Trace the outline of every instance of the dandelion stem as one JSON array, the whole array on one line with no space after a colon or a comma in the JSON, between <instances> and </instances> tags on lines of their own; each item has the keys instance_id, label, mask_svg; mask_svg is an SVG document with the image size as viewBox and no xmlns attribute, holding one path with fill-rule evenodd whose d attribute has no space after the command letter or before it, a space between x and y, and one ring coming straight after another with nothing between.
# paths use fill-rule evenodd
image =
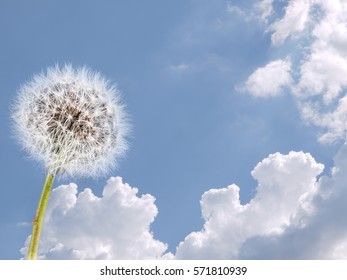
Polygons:
<instances>
[{"instance_id":1,"label":"dandelion stem","mask_svg":"<svg viewBox=\"0 0 347 280\"><path fill-rule=\"evenodd\" d=\"M33 223L33 228L31 238L28 255L28 260L32 260L36 259L37 255L41 232L44 216L49 198L52 186L54 180L54 176L52 174L48 173L45 182L41 195L41 196Z\"/></svg>"}]
</instances>

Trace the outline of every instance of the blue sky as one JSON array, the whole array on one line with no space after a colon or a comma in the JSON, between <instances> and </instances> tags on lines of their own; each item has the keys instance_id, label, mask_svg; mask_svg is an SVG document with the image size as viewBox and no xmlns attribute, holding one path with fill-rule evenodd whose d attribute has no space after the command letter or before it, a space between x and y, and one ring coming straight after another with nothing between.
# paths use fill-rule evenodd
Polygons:
<instances>
[{"instance_id":1,"label":"blue sky","mask_svg":"<svg viewBox=\"0 0 347 280\"><path fill-rule=\"evenodd\" d=\"M95 251L86 253L69 238L77 230L70 223L74 214L61 222L52 211L43 239L42 255L48 258L154 258L143 247L167 258L285 258L292 256L302 258L338 258L337 249L344 242L345 227L340 232L341 244L323 244L332 247L330 255L321 255L315 245L302 254L284 251L280 254L281 244L303 233L294 220L301 215L309 221L304 227L308 232L319 212L334 213L328 206L316 207L318 194L330 202L330 195L322 195L328 181L343 190L343 180L330 170L338 170L343 158L347 116L344 101L347 84L343 75L347 70L344 47L347 43L344 31L346 4L345 0L313 1L298 0L284 1L194 1L64 1L0 1L0 99L1 170L0 207L0 259L17 259L23 257L20 251L31 231L31 224L46 173L39 164L30 160L13 138L10 120L10 105L20 86L34 75L57 63L70 63L77 67L85 65L100 72L120 88L133 127L129 152L116 169L106 177L80 179L72 178L55 181L55 186L75 183L81 193L88 187L94 196L101 197L110 176L120 176L124 181L109 181L140 204L127 210L130 218L144 212L142 228L128 221L124 228L112 227L86 233L86 241L95 242ZM276 212L262 200L276 206L287 205L281 217L264 216L271 226L255 224L254 210ZM132 251L119 255L111 250L120 251L121 236L128 235L135 239L142 235L147 238ZM69 189L59 188L52 197L52 201L58 201L56 212L64 205L64 195L78 196L71 184ZM230 208L237 192L235 187L227 188L234 183L239 187L240 205L248 205L244 212ZM274 235L279 240L262 255L263 247ZM240 225L235 238L227 238L234 223ZM288 191L292 199L271 189L273 185ZM116 224L125 217L115 212L110 221ZM253 223L257 232L246 232L245 225ZM96 247L109 238L111 244L103 244L106 253ZM61 227L64 231L54 233L50 241L48 232ZM224 243L226 250L218 254L219 243ZM279 166L285 166L291 177L287 177ZM101 212L93 216L96 221L106 214ZM133 193L125 184L138 189L138 194ZM326 232L331 232L335 225L330 225ZM213 213L224 213L225 219ZM154 199L145 200L147 193ZM260 250L249 254L253 247ZM72 250L79 252L74 255L68 254Z\"/></svg>"}]
</instances>

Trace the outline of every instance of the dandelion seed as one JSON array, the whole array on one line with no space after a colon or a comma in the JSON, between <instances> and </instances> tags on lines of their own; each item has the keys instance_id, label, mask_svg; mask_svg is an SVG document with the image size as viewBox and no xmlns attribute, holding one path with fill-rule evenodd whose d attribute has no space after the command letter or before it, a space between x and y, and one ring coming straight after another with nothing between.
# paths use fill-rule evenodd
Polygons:
<instances>
[{"instance_id":1,"label":"dandelion seed","mask_svg":"<svg viewBox=\"0 0 347 280\"><path fill-rule=\"evenodd\" d=\"M119 94L116 88L108 83L99 73L92 72L86 68L74 69L69 64L62 67L49 68L46 72L35 76L32 80L21 87L17 98L12 109L12 116L17 136L25 150L34 158L43 163L48 173L34 220L32 236L28 255L28 259L36 259L43 219L54 177L59 175L82 176L92 176L104 174L111 168L115 166L117 159L124 155L127 148L126 138L128 131L128 125L124 108L119 99Z\"/></svg>"},{"instance_id":2,"label":"dandelion seed","mask_svg":"<svg viewBox=\"0 0 347 280\"><path fill-rule=\"evenodd\" d=\"M65 66L61 68L57 67L48 69L47 74L36 75L32 80L20 88L18 98L15 103L12 115L19 140L27 152L34 158L42 162L48 171L53 175L90 176L100 175L105 173L116 164L116 160L123 156L127 147L125 138L128 132L128 126L124 110L124 106L120 103L118 90L106 81L97 73L93 73L85 68L75 70L70 66Z\"/></svg>"}]
</instances>

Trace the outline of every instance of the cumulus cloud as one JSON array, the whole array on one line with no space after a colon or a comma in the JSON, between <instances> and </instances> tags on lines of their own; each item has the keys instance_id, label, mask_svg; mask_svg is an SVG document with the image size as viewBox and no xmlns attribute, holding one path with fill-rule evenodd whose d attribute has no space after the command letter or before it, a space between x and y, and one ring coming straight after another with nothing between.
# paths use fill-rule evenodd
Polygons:
<instances>
[{"instance_id":1,"label":"cumulus cloud","mask_svg":"<svg viewBox=\"0 0 347 280\"><path fill-rule=\"evenodd\" d=\"M259 97L268 97L280 95L282 92L284 87L291 85L292 80L290 70L291 72L291 62L288 60L276 60L270 62L263 67L259 68L250 75L245 84L241 89L242 91L246 91L254 96Z\"/></svg>"},{"instance_id":2,"label":"cumulus cloud","mask_svg":"<svg viewBox=\"0 0 347 280\"><path fill-rule=\"evenodd\" d=\"M291 223L281 234L259 235L249 239L243 244L240 250L240 258L244 258L248 259L253 258L280 259L347 259L347 222L345 218L345 214L347 209L346 203L347 191L347 145L345 144L335 158L335 166L330 177L325 176L320 179L317 185L317 190L315 194L306 198L305 203L293 218Z\"/></svg>"},{"instance_id":3,"label":"cumulus cloud","mask_svg":"<svg viewBox=\"0 0 347 280\"><path fill-rule=\"evenodd\" d=\"M205 223L201 231L191 233L178 245L176 257L180 259L239 259L241 246L252 237L275 234L280 234L292 223L292 219L301 208L306 207L305 203L308 197L312 196L317 191L316 176L322 172L324 165L316 163L311 155L300 152L290 152L287 156L278 153L271 155L258 164L252 172L252 176L258 181L257 194L248 204L242 205L239 199L239 187L234 185L221 189L212 189L203 194L201 201L202 213Z\"/></svg>"},{"instance_id":4,"label":"cumulus cloud","mask_svg":"<svg viewBox=\"0 0 347 280\"><path fill-rule=\"evenodd\" d=\"M312 31L313 36L313 40L309 47L309 53L305 56L303 61L300 66L300 71L299 88L307 95L323 95L324 101L327 105L336 98L337 98L343 88L347 86L346 73L347 75L347 62L346 57L347 53L346 49L347 43L347 15L347 4L336 6L338 3L342 4L341 1L326 1L329 2L335 2L328 5L323 1L319 7L325 12L323 18L317 20Z\"/></svg>"},{"instance_id":5,"label":"cumulus cloud","mask_svg":"<svg viewBox=\"0 0 347 280\"><path fill-rule=\"evenodd\" d=\"M312 46L312 52L302 64L300 68L301 74L298 86L299 86L300 91L304 98L315 95L322 95L323 101L323 105L327 105L337 98L341 92L342 88L347 87L347 62L346 58L336 51L334 50Z\"/></svg>"},{"instance_id":6,"label":"cumulus cloud","mask_svg":"<svg viewBox=\"0 0 347 280\"><path fill-rule=\"evenodd\" d=\"M150 225L158 213L154 197L148 194L137 197L138 190L122 182L121 177L113 177L108 180L101 197L94 195L91 189L86 188L81 193L77 193L77 186L73 184L59 186L53 190L47 210L40 244L39 257L43 259L153 259L161 257L167 249L167 245L155 239L150 229ZM28 237L24 248L20 249L22 254L26 255L28 249L29 237Z\"/></svg>"},{"instance_id":7,"label":"cumulus cloud","mask_svg":"<svg viewBox=\"0 0 347 280\"><path fill-rule=\"evenodd\" d=\"M347 144L345 144L335 158L335 165L330 176L323 176L318 179L318 175L323 171L323 165L316 162L310 154L299 152L294 152L284 155L278 153L271 155L258 164L252 172L253 177L258 181L257 193L249 203L242 205L239 199L239 187L235 185L220 189L212 189L203 194L201 201L202 215L205 221L204 225L201 231L191 233L179 245L177 249L176 258L183 259L347 259L347 221L344 214L347 210L346 198L347 194Z\"/></svg>"}]
</instances>

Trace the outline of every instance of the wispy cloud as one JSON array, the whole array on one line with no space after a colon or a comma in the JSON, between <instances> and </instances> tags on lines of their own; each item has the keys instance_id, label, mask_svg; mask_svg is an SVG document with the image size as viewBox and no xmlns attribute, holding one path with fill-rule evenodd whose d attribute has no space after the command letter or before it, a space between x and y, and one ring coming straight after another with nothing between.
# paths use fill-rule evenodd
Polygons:
<instances>
[{"instance_id":1,"label":"wispy cloud","mask_svg":"<svg viewBox=\"0 0 347 280\"><path fill-rule=\"evenodd\" d=\"M170 65L170 70L174 71L175 72L182 72L190 68L189 64L183 63L179 63L181 64L174 65Z\"/></svg>"},{"instance_id":2,"label":"wispy cloud","mask_svg":"<svg viewBox=\"0 0 347 280\"><path fill-rule=\"evenodd\" d=\"M227 4L227 12L232 15L235 14L239 16L246 16L246 13L239 7L235 5L230 1Z\"/></svg>"},{"instance_id":3,"label":"wispy cloud","mask_svg":"<svg viewBox=\"0 0 347 280\"><path fill-rule=\"evenodd\" d=\"M285 10L285 14L283 17L271 24L270 28L273 32L271 38L273 45L280 45L289 37L297 35L304 30L309 20L310 0L291 0Z\"/></svg>"},{"instance_id":4,"label":"wispy cloud","mask_svg":"<svg viewBox=\"0 0 347 280\"><path fill-rule=\"evenodd\" d=\"M258 2L257 2L254 7L255 7L255 10L259 12L259 16L261 20L262 21L266 23L268 22L268 18L273 14L273 4L274 0L263 0Z\"/></svg>"}]
</instances>

